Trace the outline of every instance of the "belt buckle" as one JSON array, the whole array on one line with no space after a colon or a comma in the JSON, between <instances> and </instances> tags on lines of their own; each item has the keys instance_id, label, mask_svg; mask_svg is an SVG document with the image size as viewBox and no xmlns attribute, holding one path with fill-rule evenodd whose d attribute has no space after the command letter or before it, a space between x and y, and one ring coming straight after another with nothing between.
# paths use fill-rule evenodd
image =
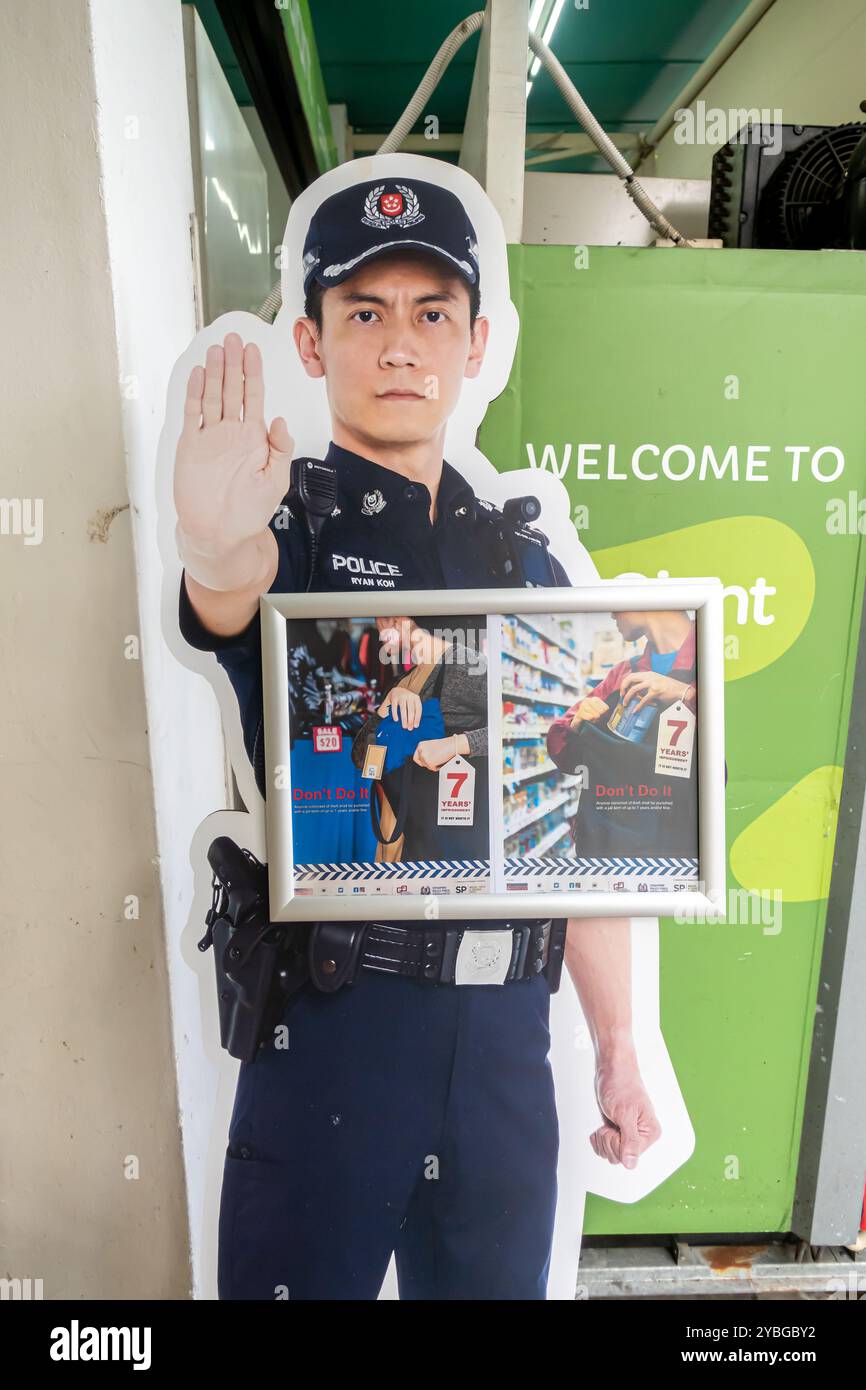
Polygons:
<instances>
[{"instance_id":1,"label":"belt buckle","mask_svg":"<svg viewBox=\"0 0 866 1390\"><path fill-rule=\"evenodd\" d=\"M511 929L493 930L466 929L463 933L456 956L454 981L455 985L476 984L502 985L506 982L511 961L513 945L513 934Z\"/></svg>"}]
</instances>

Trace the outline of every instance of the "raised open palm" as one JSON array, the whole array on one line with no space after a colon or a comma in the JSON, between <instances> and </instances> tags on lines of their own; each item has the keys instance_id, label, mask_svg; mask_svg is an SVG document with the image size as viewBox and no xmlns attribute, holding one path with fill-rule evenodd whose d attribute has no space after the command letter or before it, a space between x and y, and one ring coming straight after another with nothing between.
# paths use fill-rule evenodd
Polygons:
<instances>
[{"instance_id":1,"label":"raised open palm","mask_svg":"<svg viewBox=\"0 0 866 1390\"><path fill-rule=\"evenodd\" d=\"M253 343L244 344L237 333L228 333L221 345L208 347L205 367L195 366L188 378L183 427L175 456L174 497L179 526L189 546L202 555L222 556L264 531L288 488L293 442L284 419L277 416L268 431L264 417L264 379L260 349Z\"/></svg>"}]
</instances>

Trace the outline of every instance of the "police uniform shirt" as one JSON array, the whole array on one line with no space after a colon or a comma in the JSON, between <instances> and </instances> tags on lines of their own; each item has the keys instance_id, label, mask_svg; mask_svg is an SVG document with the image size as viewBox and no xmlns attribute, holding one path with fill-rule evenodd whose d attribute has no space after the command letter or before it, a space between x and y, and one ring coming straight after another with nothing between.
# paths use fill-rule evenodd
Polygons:
<instances>
[{"instance_id":1,"label":"police uniform shirt","mask_svg":"<svg viewBox=\"0 0 866 1390\"><path fill-rule=\"evenodd\" d=\"M322 527L310 591L370 592L371 614L375 615L375 593L417 589L459 589L498 587L489 560L485 514L470 485L457 470L444 461L438 494L435 522L430 520L431 495L427 487L332 443L325 458L338 470L337 507ZM179 625L185 640L196 649L213 652L229 677L239 702L246 750L253 766L260 791L265 795L260 616L257 612L245 630L231 637L214 635L203 626L191 605L182 576L180 588ZM289 493L269 523L279 546L278 568L269 593L304 593L309 576L310 536L299 503ZM563 566L550 556L557 585L570 584Z\"/></svg>"}]
</instances>

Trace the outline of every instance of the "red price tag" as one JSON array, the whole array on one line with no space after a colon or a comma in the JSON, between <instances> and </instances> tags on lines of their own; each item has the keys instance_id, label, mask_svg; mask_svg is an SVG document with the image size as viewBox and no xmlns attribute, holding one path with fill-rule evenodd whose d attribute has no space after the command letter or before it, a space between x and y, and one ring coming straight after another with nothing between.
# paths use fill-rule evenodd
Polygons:
<instances>
[{"instance_id":1,"label":"red price tag","mask_svg":"<svg viewBox=\"0 0 866 1390\"><path fill-rule=\"evenodd\" d=\"M338 726L319 726L313 728L313 748L316 753L327 753L340 752L342 748L342 729Z\"/></svg>"}]
</instances>

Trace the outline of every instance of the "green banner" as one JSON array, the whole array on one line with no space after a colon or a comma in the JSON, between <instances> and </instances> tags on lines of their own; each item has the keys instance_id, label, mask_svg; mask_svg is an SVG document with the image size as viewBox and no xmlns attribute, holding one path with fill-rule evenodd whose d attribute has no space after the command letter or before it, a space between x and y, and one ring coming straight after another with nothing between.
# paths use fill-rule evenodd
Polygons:
<instances>
[{"instance_id":1,"label":"green banner","mask_svg":"<svg viewBox=\"0 0 866 1390\"><path fill-rule=\"evenodd\" d=\"M698 1140L691 1160L635 1206L588 1198L585 1233L769 1232L789 1229L806 1083L864 578L863 536L866 531L866 417L862 402L862 345L866 328L866 287L858 257L846 253L600 248L512 247L512 294L522 321L518 354L509 387L487 413L479 446L501 469L545 467L563 478L582 539L604 579L623 574L721 577L725 587L728 910L724 924L660 924L662 1028Z\"/></svg>"},{"instance_id":2,"label":"green banner","mask_svg":"<svg viewBox=\"0 0 866 1390\"><path fill-rule=\"evenodd\" d=\"M338 159L325 88L320 65L308 0L277 0L277 7L282 23L286 42L319 169L321 173L337 165Z\"/></svg>"}]
</instances>

